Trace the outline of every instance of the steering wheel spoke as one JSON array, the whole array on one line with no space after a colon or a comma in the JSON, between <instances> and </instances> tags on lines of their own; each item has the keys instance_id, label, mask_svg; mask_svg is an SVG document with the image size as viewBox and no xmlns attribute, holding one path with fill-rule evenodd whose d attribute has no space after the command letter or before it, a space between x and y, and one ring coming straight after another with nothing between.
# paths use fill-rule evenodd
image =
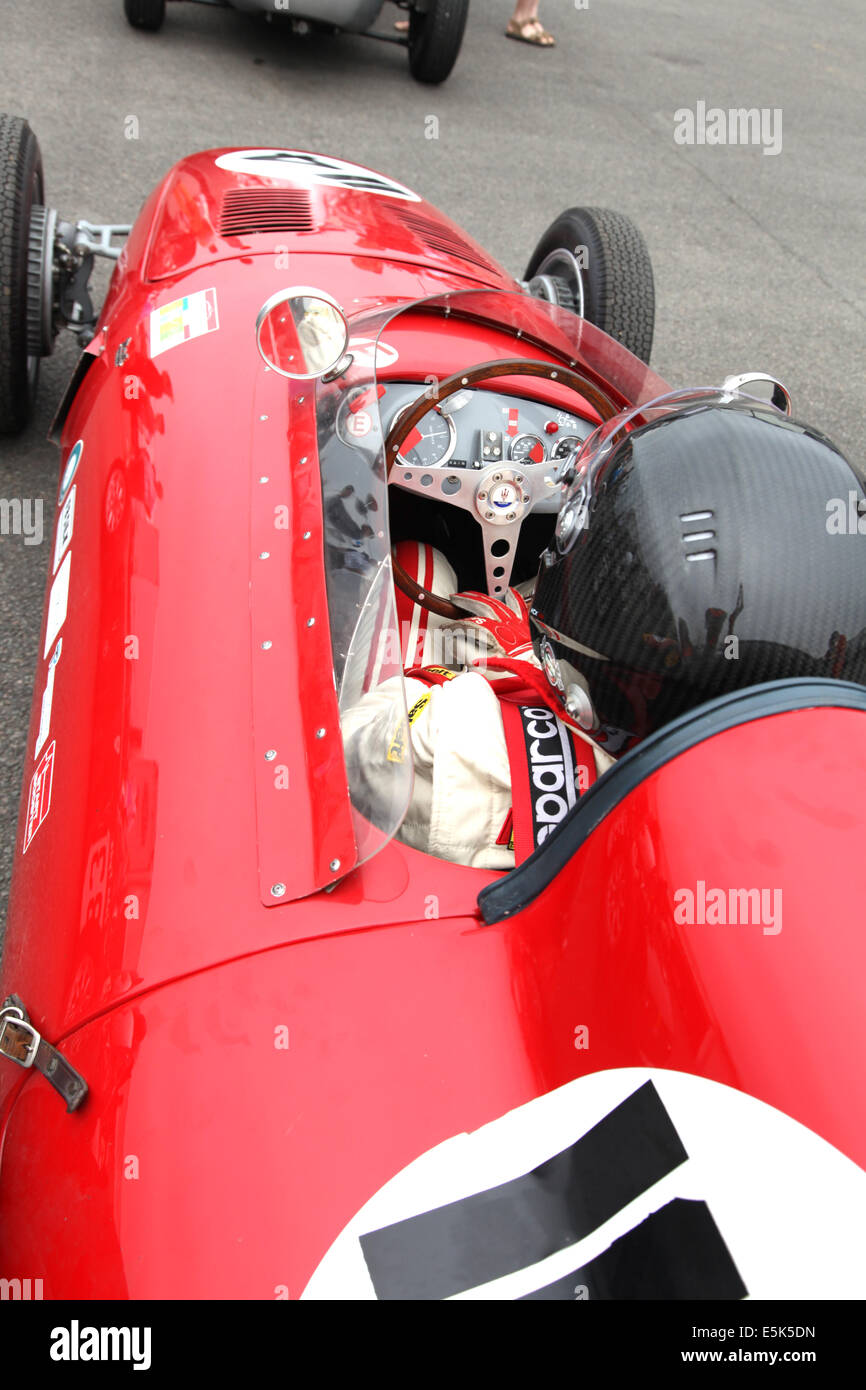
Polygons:
<instances>
[{"instance_id":1,"label":"steering wheel spoke","mask_svg":"<svg viewBox=\"0 0 866 1390\"><path fill-rule=\"evenodd\" d=\"M449 470L447 466L434 468L404 464L398 460L393 467L388 482L402 489L426 498L440 500L469 511L474 511L474 500L478 475L459 470Z\"/></svg>"},{"instance_id":2,"label":"steering wheel spoke","mask_svg":"<svg viewBox=\"0 0 866 1390\"><path fill-rule=\"evenodd\" d=\"M500 598L504 596L509 586L522 522L518 522L506 527L499 527L486 522L481 522L487 589L489 596Z\"/></svg>"}]
</instances>

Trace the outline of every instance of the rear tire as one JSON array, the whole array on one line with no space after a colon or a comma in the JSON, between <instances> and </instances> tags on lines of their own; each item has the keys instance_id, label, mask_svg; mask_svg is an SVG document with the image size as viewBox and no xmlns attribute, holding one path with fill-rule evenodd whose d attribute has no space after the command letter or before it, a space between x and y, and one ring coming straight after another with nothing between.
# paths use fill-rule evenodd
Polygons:
<instances>
[{"instance_id":1,"label":"rear tire","mask_svg":"<svg viewBox=\"0 0 866 1390\"><path fill-rule=\"evenodd\" d=\"M413 8L410 12L409 43L409 61L410 73L415 80L427 84L439 84L449 76L456 62L463 38L468 12L469 0L430 0L427 11L422 13Z\"/></svg>"},{"instance_id":2,"label":"rear tire","mask_svg":"<svg viewBox=\"0 0 866 1390\"><path fill-rule=\"evenodd\" d=\"M572 208L562 213L545 232L531 258L524 277L527 281L540 272L570 281L575 300L579 300L580 288L573 283L576 275L581 277L585 318L622 344L645 363L649 362L654 333L655 300L653 271L648 251L642 235L633 222L623 214L601 208Z\"/></svg>"},{"instance_id":3,"label":"rear tire","mask_svg":"<svg viewBox=\"0 0 866 1390\"><path fill-rule=\"evenodd\" d=\"M44 206L44 185L41 155L36 137L25 120L0 114L0 434L13 434L23 429L31 418L37 391L40 358L28 349L28 255L33 207Z\"/></svg>"},{"instance_id":4,"label":"rear tire","mask_svg":"<svg viewBox=\"0 0 866 1390\"><path fill-rule=\"evenodd\" d=\"M123 0L124 13L129 24L135 28L148 31L156 31L160 29L164 21L166 0Z\"/></svg>"}]
</instances>

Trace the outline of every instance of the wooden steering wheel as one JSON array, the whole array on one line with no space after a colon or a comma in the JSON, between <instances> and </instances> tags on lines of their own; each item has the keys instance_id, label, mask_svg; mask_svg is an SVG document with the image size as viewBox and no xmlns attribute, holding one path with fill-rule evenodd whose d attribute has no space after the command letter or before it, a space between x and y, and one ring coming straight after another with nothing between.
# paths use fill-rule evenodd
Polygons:
<instances>
[{"instance_id":1,"label":"wooden steering wheel","mask_svg":"<svg viewBox=\"0 0 866 1390\"><path fill-rule=\"evenodd\" d=\"M547 471L539 467L526 468L513 461L504 461L471 472L405 464L398 456L406 439L427 413L458 391L496 377L527 375L558 382L577 392L594 407L604 423L623 409L608 393L582 373L554 363L523 359L504 359L485 363L447 378L434 389L428 387L393 423L384 444L387 482L418 495L447 502L470 513L482 529L488 593L494 597L507 592L522 523L539 499L550 494L552 485ZM395 584L408 597L427 610L454 621L466 615L455 603L426 592L391 554Z\"/></svg>"}]
</instances>

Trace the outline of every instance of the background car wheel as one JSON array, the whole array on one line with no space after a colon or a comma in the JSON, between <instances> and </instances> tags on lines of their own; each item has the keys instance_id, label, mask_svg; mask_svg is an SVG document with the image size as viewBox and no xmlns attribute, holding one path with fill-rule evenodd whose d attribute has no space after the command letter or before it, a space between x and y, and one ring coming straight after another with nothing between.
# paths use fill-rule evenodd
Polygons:
<instances>
[{"instance_id":1,"label":"background car wheel","mask_svg":"<svg viewBox=\"0 0 866 1390\"><path fill-rule=\"evenodd\" d=\"M623 214L600 208L572 208L562 213L544 233L531 258L523 279L529 281L540 274L552 279L557 303L568 303L569 294L574 301L573 307L579 312L582 291L584 317L621 343L643 361L648 363L654 334L655 297L652 267L645 241L635 224Z\"/></svg>"},{"instance_id":2,"label":"background car wheel","mask_svg":"<svg viewBox=\"0 0 866 1390\"><path fill-rule=\"evenodd\" d=\"M132 27L144 30L155 31L161 28L165 17L165 0L123 0L126 19Z\"/></svg>"},{"instance_id":3,"label":"background car wheel","mask_svg":"<svg viewBox=\"0 0 866 1390\"><path fill-rule=\"evenodd\" d=\"M28 277L31 228L34 217L44 216L44 192L42 164L38 141L25 120L0 114L0 434L19 432L29 421L35 401L42 344L42 283L39 271Z\"/></svg>"},{"instance_id":4,"label":"background car wheel","mask_svg":"<svg viewBox=\"0 0 866 1390\"><path fill-rule=\"evenodd\" d=\"M417 81L430 84L439 84L448 77L454 66L461 46L468 13L469 0L430 0L426 12L422 13L413 8L410 12L409 45L409 61L410 73Z\"/></svg>"}]
</instances>

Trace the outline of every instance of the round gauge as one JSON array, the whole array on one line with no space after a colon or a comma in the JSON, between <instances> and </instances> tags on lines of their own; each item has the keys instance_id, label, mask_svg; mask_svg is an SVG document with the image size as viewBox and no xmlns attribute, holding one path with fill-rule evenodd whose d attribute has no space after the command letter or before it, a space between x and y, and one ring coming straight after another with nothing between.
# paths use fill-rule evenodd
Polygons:
<instances>
[{"instance_id":1,"label":"round gauge","mask_svg":"<svg viewBox=\"0 0 866 1390\"><path fill-rule=\"evenodd\" d=\"M398 457L399 461L405 464L426 467L444 466L450 459L456 446L457 434L455 425L450 416L443 415L433 407L414 427L403 442L402 450Z\"/></svg>"},{"instance_id":2,"label":"round gauge","mask_svg":"<svg viewBox=\"0 0 866 1390\"><path fill-rule=\"evenodd\" d=\"M510 446L510 460L526 464L536 464L544 462L546 458L546 450L543 441L535 435L528 433L516 435Z\"/></svg>"},{"instance_id":3,"label":"round gauge","mask_svg":"<svg viewBox=\"0 0 866 1390\"><path fill-rule=\"evenodd\" d=\"M562 459L567 457L581 447L583 440L576 436L564 436L557 441L551 456L554 459Z\"/></svg>"}]
</instances>

